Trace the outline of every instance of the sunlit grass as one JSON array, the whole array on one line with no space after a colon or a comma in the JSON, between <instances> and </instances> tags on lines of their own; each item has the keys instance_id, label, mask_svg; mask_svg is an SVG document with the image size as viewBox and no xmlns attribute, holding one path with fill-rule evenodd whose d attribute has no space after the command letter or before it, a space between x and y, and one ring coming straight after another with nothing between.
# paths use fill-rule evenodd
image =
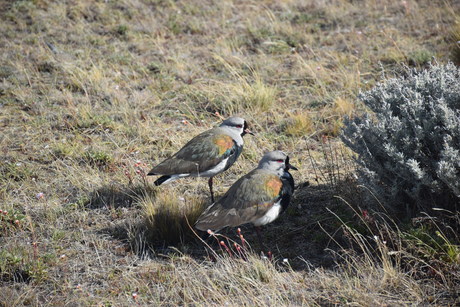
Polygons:
<instances>
[{"instance_id":1,"label":"sunlit grass","mask_svg":"<svg viewBox=\"0 0 460 307\"><path fill-rule=\"evenodd\" d=\"M149 195L144 195L140 200L140 205L142 208L148 234L148 239L152 240L152 244L156 243L165 244L175 244L193 239L194 235L192 228L199 216L206 207L206 201L199 197L193 196L182 196L177 194L167 187L160 187L169 191L162 191L158 193L153 197Z\"/></svg>"},{"instance_id":2,"label":"sunlit grass","mask_svg":"<svg viewBox=\"0 0 460 307\"><path fill-rule=\"evenodd\" d=\"M449 303L454 299L431 293L430 289L449 294L451 275L432 265L439 273L421 281L404 271L382 245L374 245L367 258L353 249L335 265L326 261L330 254L325 249L337 250L319 224L331 227L327 231L343 241L351 238L355 247L367 248L359 232L341 233L345 226L325 209L344 210L330 194L355 190L344 174L352 172L350 157L339 156L341 146L337 138L344 118L363 111L355 96L380 80L382 75L397 74L401 64L421 68L432 55L441 63L457 53L452 45L458 26L456 1L379 1L349 2L264 1L254 2L214 1L87 1L69 2L40 0L1 4L0 117L0 209L9 212L0 219L0 305L64 306L141 305L356 305ZM258 249L249 254L247 261L222 256L217 262L210 261L205 248L188 227L210 202L205 178L187 178L155 188L145 172L180 149L191 138L221 122L216 112L225 117L238 114L246 119L257 136L245 136L244 152L230 169L214 178L216 195L222 195L239 177L254 168L265 151L279 149L286 151L300 171L293 173L297 188L287 213L266 228L274 260L261 259ZM458 257L458 247L449 232L418 231L404 230L411 254L427 262L435 254L451 265ZM350 204L366 204L356 192ZM426 239L425 232L436 240ZM245 232L250 240L253 232Z\"/></svg>"}]
</instances>

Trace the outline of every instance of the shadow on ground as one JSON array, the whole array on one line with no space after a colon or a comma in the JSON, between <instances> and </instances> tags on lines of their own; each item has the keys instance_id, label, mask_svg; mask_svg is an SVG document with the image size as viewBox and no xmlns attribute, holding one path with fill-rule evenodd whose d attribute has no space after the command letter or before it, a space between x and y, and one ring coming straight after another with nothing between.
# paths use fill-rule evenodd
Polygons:
<instances>
[{"instance_id":1,"label":"shadow on ground","mask_svg":"<svg viewBox=\"0 0 460 307\"><path fill-rule=\"evenodd\" d=\"M104 186L90 193L88 203L86 204L86 208L91 209L96 209L107 208L111 209L115 208L127 208L131 207L143 197L148 194L149 195L155 195L157 191L156 187L148 185L134 185L126 186L119 184L112 184L110 185Z\"/></svg>"},{"instance_id":2,"label":"shadow on ground","mask_svg":"<svg viewBox=\"0 0 460 307\"><path fill-rule=\"evenodd\" d=\"M343 194L342 185L347 187L345 194L354 194L348 182L344 182L333 185L322 184L313 186L306 183L300 183L297 187L289 208L274 222L262 228L262 232L264 247L260 245L254 228L251 224L241 226L242 233L256 253L271 251L274 257L279 260L288 259L293 269L298 270L314 267L330 267L335 265L334 252L347 244L342 228L344 221L356 219L354 211L341 199L335 196ZM145 197L155 198L157 190L148 190L144 187L133 189L110 186L99 189L92 193L91 200L88 204L87 209L98 209L105 208L112 217L111 221L99 230L100 234L109 235L121 242L132 252L143 258L162 256L172 253L182 252L198 259L205 259L209 254L206 245L201 241L199 236L214 250L219 253L221 249L214 238L203 232L194 233L188 225L193 225L194 220L187 221L184 217L167 211L159 212L155 218L161 221L162 229L170 233L159 235L158 229L152 229L143 216L143 211L137 204ZM222 235L239 242L235 227L222 230ZM207 204L208 200L202 201Z\"/></svg>"},{"instance_id":3,"label":"shadow on ground","mask_svg":"<svg viewBox=\"0 0 460 307\"><path fill-rule=\"evenodd\" d=\"M242 232L255 251L271 251L274 257L280 260L287 259L295 271L313 267L330 267L335 265L333 251L341 249L339 245L348 243L342 239L342 223L331 211L345 219L352 218L353 214L346 204L334 197L339 193L336 188L329 185L319 185L311 186L307 183L301 183L297 187L290 205L286 211L275 221L262 227L263 248L260 244L253 226L249 224L241 227ZM236 229L226 229L221 233L237 241Z\"/></svg>"}]
</instances>

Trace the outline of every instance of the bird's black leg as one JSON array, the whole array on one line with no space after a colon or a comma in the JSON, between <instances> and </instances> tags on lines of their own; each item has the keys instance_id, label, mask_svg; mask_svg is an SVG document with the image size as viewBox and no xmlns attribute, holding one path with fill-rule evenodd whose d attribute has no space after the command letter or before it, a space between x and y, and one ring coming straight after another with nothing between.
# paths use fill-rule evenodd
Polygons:
<instances>
[{"instance_id":1,"label":"bird's black leg","mask_svg":"<svg viewBox=\"0 0 460 307\"><path fill-rule=\"evenodd\" d=\"M264 246L261 233L261 227L259 226L254 226L256 231L260 246L262 247L260 248L264 248Z\"/></svg>"},{"instance_id":2,"label":"bird's black leg","mask_svg":"<svg viewBox=\"0 0 460 307\"><path fill-rule=\"evenodd\" d=\"M213 177L210 177L208 181L208 183L210 190L212 203L214 203L213 187Z\"/></svg>"},{"instance_id":3,"label":"bird's black leg","mask_svg":"<svg viewBox=\"0 0 460 307\"><path fill-rule=\"evenodd\" d=\"M267 250L267 253L270 260L271 260L271 252L263 242L262 235L261 227L259 226L254 226L257 234L261 250L262 254L264 253L264 250Z\"/></svg>"}]
</instances>

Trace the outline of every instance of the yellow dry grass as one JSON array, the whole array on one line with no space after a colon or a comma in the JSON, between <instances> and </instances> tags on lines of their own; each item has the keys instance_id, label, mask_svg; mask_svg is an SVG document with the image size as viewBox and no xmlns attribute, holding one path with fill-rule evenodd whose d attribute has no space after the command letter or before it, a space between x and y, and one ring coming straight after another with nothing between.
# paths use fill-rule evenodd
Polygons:
<instances>
[{"instance_id":1,"label":"yellow dry grass","mask_svg":"<svg viewBox=\"0 0 460 307\"><path fill-rule=\"evenodd\" d=\"M452 56L452 40L445 38L457 28L459 1L375 1L229 1L166 1L162 0L76 1L22 0L0 2L0 211L0 306L105 306L240 305L244 306L303 305L384 305L455 304L456 279L430 262L437 272L420 278L378 249L351 249L345 258L332 258L342 249L356 247L360 235L351 236L350 247L343 243L348 240L344 225L356 222L358 214L351 213L332 196L352 195L346 201L357 206L365 202L355 190L350 157L337 138L344 117L356 115L364 109L356 98L358 91L372 87L384 75L399 74L402 64L423 68L432 55L442 63ZM292 172L298 187L288 212L266 228L265 237L277 260L270 261L260 258L256 242L247 262L221 255L217 262L210 262L204 246L184 224L186 215L191 223L210 201L206 179L192 178L180 180L156 189L144 172L176 151L192 137L221 122L216 112L225 117L238 114L246 119L257 136L246 136L243 154L231 169L215 178L216 196L223 194L234 181L255 167L265 151L283 149L300 172ZM250 228L243 229L249 241L257 242ZM441 243L447 247L455 260L455 243ZM343 223L325 209L330 207Z\"/></svg>"}]
</instances>

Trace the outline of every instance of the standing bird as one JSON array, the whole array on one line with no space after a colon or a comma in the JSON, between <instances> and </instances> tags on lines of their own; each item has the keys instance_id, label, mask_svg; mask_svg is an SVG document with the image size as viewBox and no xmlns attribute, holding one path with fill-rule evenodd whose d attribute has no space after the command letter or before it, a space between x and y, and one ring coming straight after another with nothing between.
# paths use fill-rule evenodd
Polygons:
<instances>
[{"instance_id":1,"label":"standing bird","mask_svg":"<svg viewBox=\"0 0 460 307\"><path fill-rule=\"evenodd\" d=\"M247 223L253 223L256 228L259 239L261 242L260 231L260 226L267 224L273 221L287 208L294 190L294 180L292 176L289 172L289 169L298 170L289 163L289 158L283 151L273 151L265 154L259 163L258 167L236 181L224 195L220 199L205 210L198 219L195 225L197 229L205 231L209 229L215 231L219 230L225 227L235 227Z\"/></svg>"},{"instance_id":2,"label":"standing bird","mask_svg":"<svg viewBox=\"0 0 460 307\"><path fill-rule=\"evenodd\" d=\"M243 145L243 135L248 134L254 135L248 128L247 122L243 118L237 117L230 117L223 121L221 125L204 132L195 137L191 140L176 153L153 168L147 175L163 175L153 183L157 186L174 180L180 178L192 176L195 177L210 177L208 182L211 194L212 203L214 200L212 180L214 176L226 170L235 163L242 151Z\"/></svg>"}]
</instances>

